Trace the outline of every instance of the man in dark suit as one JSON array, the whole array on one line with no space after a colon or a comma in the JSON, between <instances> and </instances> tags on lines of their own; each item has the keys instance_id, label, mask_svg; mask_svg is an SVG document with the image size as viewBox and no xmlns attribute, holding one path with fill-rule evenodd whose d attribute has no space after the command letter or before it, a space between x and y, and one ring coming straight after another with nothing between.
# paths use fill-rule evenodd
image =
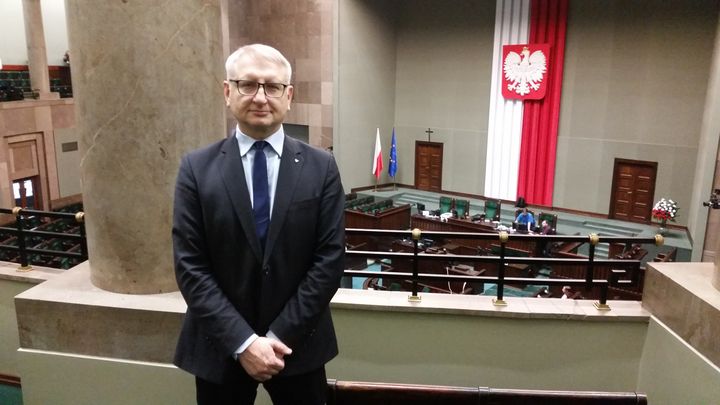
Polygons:
<instances>
[{"instance_id":1,"label":"man in dark suit","mask_svg":"<svg viewBox=\"0 0 720 405\"><path fill-rule=\"evenodd\" d=\"M176 352L175 364L196 376L197 399L199 404L253 404L258 385L261 381L275 404L321 404L325 402L326 379L324 365L338 353L337 344L328 304L339 286L344 266L344 194L336 164L331 154L285 136L282 123L292 101L291 68L286 58L273 47L256 44L239 48L227 59L224 92L227 105L238 122L235 133L227 139L190 153L181 160L175 194L173 236L176 278L188 306Z\"/></svg>"}]
</instances>

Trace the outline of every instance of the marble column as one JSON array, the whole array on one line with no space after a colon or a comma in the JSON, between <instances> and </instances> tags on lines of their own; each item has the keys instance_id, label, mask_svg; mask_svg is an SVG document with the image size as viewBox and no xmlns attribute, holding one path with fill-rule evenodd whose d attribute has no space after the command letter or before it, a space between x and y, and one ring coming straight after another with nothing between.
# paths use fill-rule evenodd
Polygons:
<instances>
[{"instance_id":1,"label":"marble column","mask_svg":"<svg viewBox=\"0 0 720 405\"><path fill-rule=\"evenodd\" d=\"M712 285L720 292L720 254L717 252L720 252L720 239L719 239L715 250L714 271L712 279Z\"/></svg>"},{"instance_id":2,"label":"marble column","mask_svg":"<svg viewBox=\"0 0 720 405\"><path fill-rule=\"evenodd\" d=\"M221 0L121 1L66 0L69 42L73 65L72 76L80 143L80 168L87 231L91 281L96 286L109 291L134 294L161 293L178 289L174 278L171 241L172 202L175 180L180 159L183 153L225 137L225 110L222 89L224 59L221 30Z\"/></svg>"},{"instance_id":3,"label":"marble column","mask_svg":"<svg viewBox=\"0 0 720 405\"><path fill-rule=\"evenodd\" d=\"M720 22L716 28L716 33L707 86L705 105L700 133L693 186L693 194L689 211L688 229L695 244L692 255L692 261L711 261L717 264L720 253L720 210L710 209L703 206L712 190L720 187L720 38ZM716 265L715 273L713 279L713 285L720 290L720 275Z\"/></svg>"},{"instance_id":4,"label":"marble column","mask_svg":"<svg viewBox=\"0 0 720 405\"><path fill-rule=\"evenodd\" d=\"M23 9L29 70L31 85L32 89L39 91L39 99L59 99L58 93L50 93L48 65L40 0L22 0Z\"/></svg>"}]
</instances>

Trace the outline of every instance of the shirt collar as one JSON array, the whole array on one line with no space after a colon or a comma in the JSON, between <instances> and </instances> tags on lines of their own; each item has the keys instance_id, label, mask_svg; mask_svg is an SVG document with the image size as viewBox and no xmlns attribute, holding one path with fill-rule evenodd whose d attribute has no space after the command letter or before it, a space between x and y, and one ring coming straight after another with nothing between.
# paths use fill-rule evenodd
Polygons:
<instances>
[{"instance_id":1,"label":"shirt collar","mask_svg":"<svg viewBox=\"0 0 720 405\"><path fill-rule=\"evenodd\" d=\"M277 155L281 157L284 143L284 130L282 124L277 131L264 139L270 145ZM241 157L244 157L252 147L257 140L248 136L241 132L240 128L236 124L235 135L238 141Z\"/></svg>"}]
</instances>

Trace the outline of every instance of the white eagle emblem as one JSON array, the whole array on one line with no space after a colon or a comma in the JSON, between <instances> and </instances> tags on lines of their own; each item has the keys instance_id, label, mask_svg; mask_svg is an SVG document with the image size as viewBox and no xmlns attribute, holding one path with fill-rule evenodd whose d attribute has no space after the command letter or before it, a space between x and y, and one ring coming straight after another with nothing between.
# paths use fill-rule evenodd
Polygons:
<instances>
[{"instance_id":1,"label":"white eagle emblem","mask_svg":"<svg viewBox=\"0 0 720 405\"><path fill-rule=\"evenodd\" d=\"M540 83L543 79L543 75L547 70L546 56L542 51L538 50L531 54L528 48L524 47L520 54L511 51L507 55L504 62L504 73L505 77L508 82L508 90L513 91L522 96L526 95L532 90L537 91L540 87Z\"/></svg>"}]
</instances>

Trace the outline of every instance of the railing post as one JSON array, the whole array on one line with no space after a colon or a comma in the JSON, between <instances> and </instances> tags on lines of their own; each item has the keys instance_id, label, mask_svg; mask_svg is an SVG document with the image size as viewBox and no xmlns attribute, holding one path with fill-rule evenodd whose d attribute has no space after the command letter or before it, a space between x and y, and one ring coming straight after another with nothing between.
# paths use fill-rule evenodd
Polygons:
<instances>
[{"instance_id":1,"label":"railing post","mask_svg":"<svg viewBox=\"0 0 720 405\"><path fill-rule=\"evenodd\" d=\"M21 265L17 269L18 272L27 272L32 270L32 267L29 263L27 255L25 240L23 221L22 211L22 207L15 206L12 211L16 218L16 222L18 246L20 258Z\"/></svg>"},{"instance_id":2,"label":"railing post","mask_svg":"<svg viewBox=\"0 0 720 405\"><path fill-rule=\"evenodd\" d=\"M76 222L80 224L80 232L81 240L80 247L81 251L80 252L83 258L86 260L88 259L87 244L84 221L84 212L80 211L75 214L75 218Z\"/></svg>"},{"instance_id":3,"label":"railing post","mask_svg":"<svg viewBox=\"0 0 720 405\"><path fill-rule=\"evenodd\" d=\"M600 297L599 302L595 302L594 305L597 310L604 311L610 311L611 309L607 302L608 291L610 286L617 285L619 278L621 274L625 273L625 270L620 270L612 269L608 277L607 283L603 284L600 293Z\"/></svg>"},{"instance_id":4,"label":"railing post","mask_svg":"<svg viewBox=\"0 0 720 405\"><path fill-rule=\"evenodd\" d=\"M594 263L595 247L599 241L599 236L592 232L589 236L589 243L590 241L589 252L588 263L586 271L586 282L585 289L588 290L592 289L593 283Z\"/></svg>"},{"instance_id":5,"label":"railing post","mask_svg":"<svg viewBox=\"0 0 720 405\"><path fill-rule=\"evenodd\" d=\"M412 231L413 248L414 247L413 253L414 255L412 261L413 265L412 290L411 294L408 298L408 301L413 302L420 302L421 298L418 294L418 268L419 262L418 255L419 253L418 242L421 237L422 233L420 229L414 228Z\"/></svg>"},{"instance_id":6,"label":"railing post","mask_svg":"<svg viewBox=\"0 0 720 405\"><path fill-rule=\"evenodd\" d=\"M505 258L505 254L506 244L509 238L509 234L505 231L501 231L499 234L500 248L500 256L498 266L497 296L493 301L494 306L507 306L507 302L503 299L504 289Z\"/></svg>"}]
</instances>

